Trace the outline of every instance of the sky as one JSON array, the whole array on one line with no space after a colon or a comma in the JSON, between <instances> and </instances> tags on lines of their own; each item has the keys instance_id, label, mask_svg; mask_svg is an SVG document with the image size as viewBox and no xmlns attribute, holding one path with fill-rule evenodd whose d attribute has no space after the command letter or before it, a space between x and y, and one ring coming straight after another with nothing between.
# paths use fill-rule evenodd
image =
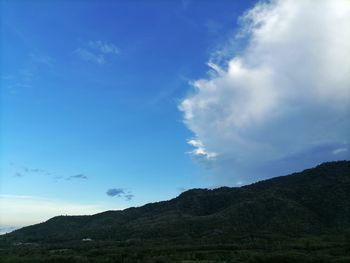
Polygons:
<instances>
[{"instance_id":1,"label":"sky","mask_svg":"<svg viewBox=\"0 0 350 263\"><path fill-rule=\"evenodd\" d=\"M264 179L305 169L326 161L349 159L350 123L350 53L350 2L346 0L297 1L287 0L259 1L200 0L40 1L2 0L1 4L0 77L1 84L0 115L0 227L19 227L44 221L56 215L91 214L108 210L115 210L173 198L189 188L212 188L222 186L238 186Z\"/></svg>"}]
</instances>

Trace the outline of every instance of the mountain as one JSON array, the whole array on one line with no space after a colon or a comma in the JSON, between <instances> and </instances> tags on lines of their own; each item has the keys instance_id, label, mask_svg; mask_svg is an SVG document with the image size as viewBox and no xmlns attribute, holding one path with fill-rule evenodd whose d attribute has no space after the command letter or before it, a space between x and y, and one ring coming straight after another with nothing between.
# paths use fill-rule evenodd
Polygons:
<instances>
[{"instance_id":1,"label":"mountain","mask_svg":"<svg viewBox=\"0 0 350 263\"><path fill-rule=\"evenodd\" d=\"M0 226L0 235L8 233L13 231L17 229L18 227L13 226L1 225Z\"/></svg>"},{"instance_id":2,"label":"mountain","mask_svg":"<svg viewBox=\"0 0 350 263\"><path fill-rule=\"evenodd\" d=\"M324 163L314 168L286 176L277 177L242 187L223 187L211 190L205 189L193 189L185 192L171 200L148 204L137 208L130 208L120 211L109 211L89 216L57 216L43 223L22 228L0 237L1 241L51 243L85 239L121 241L130 240L167 240L167 242L188 242L227 243L239 239L244 239L254 237L268 237L272 238L287 237L299 237L309 235L320 235L328 233L337 233L350 230L350 160Z\"/></svg>"}]
</instances>

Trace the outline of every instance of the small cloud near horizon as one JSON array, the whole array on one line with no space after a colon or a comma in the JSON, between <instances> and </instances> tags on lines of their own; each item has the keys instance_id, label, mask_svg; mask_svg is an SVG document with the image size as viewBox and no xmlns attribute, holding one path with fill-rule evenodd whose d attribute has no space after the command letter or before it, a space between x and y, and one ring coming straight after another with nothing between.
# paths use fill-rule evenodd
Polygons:
<instances>
[{"instance_id":1,"label":"small cloud near horizon","mask_svg":"<svg viewBox=\"0 0 350 263\"><path fill-rule=\"evenodd\" d=\"M125 189L121 188L111 188L106 191L106 194L111 197L121 197L125 198L126 201L130 201L134 196L130 191L126 191Z\"/></svg>"},{"instance_id":2,"label":"small cloud near horizon","mask_svg":"<svg viewBox=\"0 0 350 263\"><path fill-rule=\"evenodd\" d=\"M135 196L132 194L127 194L123 197L125 197L127 201L129 201Z\"/></svg>"}]
</instances>

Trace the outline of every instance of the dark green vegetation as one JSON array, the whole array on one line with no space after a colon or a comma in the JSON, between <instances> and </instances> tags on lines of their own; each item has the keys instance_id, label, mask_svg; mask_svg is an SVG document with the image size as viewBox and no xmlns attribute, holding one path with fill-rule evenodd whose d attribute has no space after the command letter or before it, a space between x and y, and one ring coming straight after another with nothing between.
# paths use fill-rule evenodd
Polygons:
<instances>
[{"instance_id":1,"label":"dark green vegetation","mask_svg":"<svg viewBox=\"0 0 350 263\"><path fill-rule=\"evenodd\" d=\"M350 161L340 161L322 164L312 169L286 176L278 177L239 188L224 187L212 190L200 189L189 190L172 200L150 204L137 208L131 208L121 211L109 211L91 216L57 216L43 223L23 228L6 235L0 236L0 258L2 262L194 262L350 262ZM82 238L91 238L92 241L82 242Z\"/></svg>"}]
</instances>

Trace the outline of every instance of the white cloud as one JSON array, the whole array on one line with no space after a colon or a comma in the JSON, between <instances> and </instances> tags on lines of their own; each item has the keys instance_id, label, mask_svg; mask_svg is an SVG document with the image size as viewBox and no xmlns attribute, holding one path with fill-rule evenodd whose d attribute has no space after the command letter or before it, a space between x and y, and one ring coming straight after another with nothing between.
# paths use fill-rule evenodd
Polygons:
<instances>
[{"instance_id":1,"label":"white cloud","mask_svg":"<svg viewBox=\"0 0 350 263\"><path fill-rule=\"evenodd\" d=\"M0 195L0 210L5 212L0 214L0 225L15 226L23 226L42 222L59 215L80 215L93 214L107 210L108 208L98 204L88 204L72 203L64 201L50 199L30 196L16 195Z\"/></svg>"},{"instance_id":2,"label":"white cloud","mask_svg":"<svg viewBox=\"0 0 350 263\"><path fill-rule=\"evenodd\" d=\"M208 152L205 148L203 144L200 140L196 139L191 139L187 141L187 143L195 148L192 151L188 152L194 156L194 157L207 160L213 160L217 157L217 153L213 152Z\"/></svg>"},{"instance_id":3,"label":"white cloud","mask_svg":"<svg viewBox=\"0 0 350 263\"><path fill-rule=\"evenodd\" d=\"M201 143L200 148L206 149L205 151L218 153L220 157L230 161L238 170L252 162L261 164L275 160L285 159L296 154L305 152L321 145L338 144L349 145L350 111L350 35L348 31L350 27L350 2L346 0L297 1L291 0L275 0L267 2L260 2L241 17L242 27L237 39L244 37L248 44L242 54L227 58L223 66L209 61L211 71L207 78L193 81L194 92L183 99L179 107L184 114L184 121Z\"/></svg>"},{"instance_id":4,"label":"white cloud","mask_svg":"<svg viewBox=\"0 0 350 263\"><path fill-rule=\"evenodd\" d=\"M88 43L86 48L79 48L75 50L75 53L81 58L86 61L93 62L98 64L101 65L106 63L107 59L115 55L117 55L121 52L119 50L114 44L101 41L102 40L98 40L96 41L91 41Z\"/></svg>"}]
</instances>

